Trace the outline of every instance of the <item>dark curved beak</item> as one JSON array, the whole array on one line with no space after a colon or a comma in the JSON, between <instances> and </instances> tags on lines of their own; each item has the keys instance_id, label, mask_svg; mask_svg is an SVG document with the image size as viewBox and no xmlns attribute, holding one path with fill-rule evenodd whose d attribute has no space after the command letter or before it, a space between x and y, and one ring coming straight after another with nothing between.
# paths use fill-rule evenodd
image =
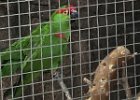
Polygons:
<instances>
[{"instance_id":1,"label":"dark curved beak","mask_svg":"<svg viewBox=\"0 0 140 100\"><path fill-rule=\"evenodd\" d=\"M78 16L78 12L75 10L74 9L72 13L71 11L70 17L71 15L71 19L77 18Z\"/></svg>"}]
</instances>

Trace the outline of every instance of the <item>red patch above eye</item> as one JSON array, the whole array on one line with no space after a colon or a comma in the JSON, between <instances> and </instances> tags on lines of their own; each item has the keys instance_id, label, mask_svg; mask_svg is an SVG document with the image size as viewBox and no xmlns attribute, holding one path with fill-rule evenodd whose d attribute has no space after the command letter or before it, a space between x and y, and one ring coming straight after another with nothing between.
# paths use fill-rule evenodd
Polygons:
<instances>
[{"instance_id":1,"label":"red patch above eye","mask_svg":"<svg viewBox=\"0 0 140 100\"><path fill-rule=\"evenodd\" d=\"M69 10L71 14L75 9L76 11L76 8L72 5L69 6L65 8L60 8L60 9L56 11L56 13L60 13L60 14L68 10L68 12Z\"/></svg>"},{"instance_id":2,"label":"red patch above eye","mask_svg":"<svg viewBox=\"0 0 140 100\"><path fill-rule=\"evenodd\" d=\"M60 13L60 14L67 10L66 8L62 8L58 10L57 9L56 13Z\"/></svg>"}]
</instances>

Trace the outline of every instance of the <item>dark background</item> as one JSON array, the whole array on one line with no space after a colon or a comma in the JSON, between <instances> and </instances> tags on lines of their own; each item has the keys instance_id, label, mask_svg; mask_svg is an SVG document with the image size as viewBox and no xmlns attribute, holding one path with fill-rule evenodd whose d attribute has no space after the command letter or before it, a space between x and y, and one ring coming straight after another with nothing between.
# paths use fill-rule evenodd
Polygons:
<instances>
[{"instance_id":1,"label":"dark background","mask_svg":"<svg viewBox=\"0 0 140 100\"><path fill-rule=\"evenodd\" d=\"M140 48L140 15L140 1L138 0L134 1L134 2L126 0L116 0L117 4L114 2L115 0L71 0L70 3L76 5L79 13L79 16L75 23L72 24L72 35L71 40L72 42L68 45L70 49L66 57L65 55L60 71L63 75L64 81L68 88L74 100L79 100L83 99L86 94L88 90L88 86L83 82L83 78L87 77L91 79L90 73L95 70L100 60L101 60L114 48L119 45L126 45L128 49L132 52L138 52L139 54ZM4 0L0 0L0 50L3 50L9 46L9 39L11 43L15 41L21 36L25 36L30 33L29 28L30 21L29 18L29 2L25 2L24 0L20 0L20 3L15 0L9 0L8 4ZM30 11L32 12L30 15L31 19L31 23L36 25L32 25L32 31L39 22L39 14L41 17L41 22L49 21L49 13L50 8L53 11L58 8L59 4L56 0L40 0L40 7L39 5L38 0L33 0L35 1L30 2ZM44 79L44 99L47 100L66 100L57 81L53 81L51 74L46 72L43 77ZM136 57L127 63L128 74L129 78L129 83L132 88L132 92L134 96L139 91L140 77L139 78L140 72L140 57L138 54ZM120 85L117 85L111 92L111 100L118 100L125 99L125 94ZM35 100L43 100L42 91L42 87L41 76L37 83L34 84L35 88L34 94ZM32 86L28 86L30 87L25 91L25 96L26 94L25 100L31 100L34 96L26 96L32 93ZM61 5L66 5L68 4L67 0L60 0ZM8 87L6 84L7 80L3 86L4 87ZM54 89L52 89L52 82L54 85ZM39 13L39 6L41 11ZM9 25L7 24L9 19Z\"/></svg>"}]
</instances>

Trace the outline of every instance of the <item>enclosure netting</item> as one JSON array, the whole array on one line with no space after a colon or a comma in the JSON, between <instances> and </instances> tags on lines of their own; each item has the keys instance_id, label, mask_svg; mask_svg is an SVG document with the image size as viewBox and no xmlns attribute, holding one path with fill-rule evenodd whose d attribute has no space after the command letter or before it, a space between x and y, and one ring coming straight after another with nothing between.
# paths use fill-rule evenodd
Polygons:
<instances>
[{"instance_id":1,"label":"enclosure netting","mask_svg":"<svg viewBox=\"0 0 140 100\"><path fill-rule=\"evenodd\" d=\"M140 48L140 0L0 0L0 52L1 56L0 95L0 100L87 100L128 100L129 96L131 99L138 100L140 90L139 86L140 82L140 54L139 56ZM68 20L70 27L69 33L71 33L68 41L65 43L67 48L67 53L63 54L62 48L59 48L61 52L59 56L60 60L59 64L57 71L60 77L56 77L54 74L53 68L51 69L44 68L43 63L40 63L40 70L34 70L35 63L34 65L33 53L36 49L36 52L40 52L40 58L34 59L42 61L49 58L52 60L53 55L53 45L49 45L52 51L50 50L51 56L44 58L44 52L39 51L38 46L39 44L41 49L46 46L39 43L36 47L36 44L32 41L43 40L42 23L43 25L47 24L51 26L52 13L61 8L64 5L71 5L75 6L78 14L78 17L73 20L75 21ZM117 63L110 63L113 58L106 60L103 58L111 56L109 53L116 49L120 46L124 47L127 50L131 52L130 55L125 54L124 60L123 60L120 65L119 60L120 55L116 60ZM17 41L19 41L19 47L20 48L16 50L19 52L16 56L16 53L12 54L12 53L17 51L12 49L11 45ZM28 36L30 42L27 44L28 46L24 48L20 40ZM24 84L24 74L30 73L31 80L28 84ZM27 60L31 63L28 66L30 70L27 73L23 71L24 64L28 61ZM21 87L21 96L15 96L17 87ZM33 32L37 27L40 28L38 32L38 37L34 38ZM9 65L9 69L5 70L10 74L7 75L2 75L4 67L8 67ZM115 73L104 70L102 66L106 66L109 70L110 66ZM2 55L8 49L8 58L4 58ZM15 65L19 68L17 72L13 73ZM34 78L35 73L40 73L38 78ZM106 86L109 88L104 88L103 82L106 82ZM95 70L100 67L102 67L101 71L97 71ZM127 59L132 54L134 55L131 59ZM105 65L99 64L103 61L105 61ZM54 60L53 60L50 65L52 68ZM61 39L59 45L63 44ZM31 58L26 60L26 56ZM107 73L109 77L104 77ZM51 42L56 40L50 39ZM25 49L27 49L27 56L26 51L24 52ZM99 73L101 73L99 78L98 75ZM116 77L112 79L111 76ZM96 97L93 95L97 93ZM125 75L122 73L125 72ZM103 81L100 83L97 82ZM96 86L99 84L99 87ZM97 81L96 79L97 74Z\"/></svg>"}]
</instances>

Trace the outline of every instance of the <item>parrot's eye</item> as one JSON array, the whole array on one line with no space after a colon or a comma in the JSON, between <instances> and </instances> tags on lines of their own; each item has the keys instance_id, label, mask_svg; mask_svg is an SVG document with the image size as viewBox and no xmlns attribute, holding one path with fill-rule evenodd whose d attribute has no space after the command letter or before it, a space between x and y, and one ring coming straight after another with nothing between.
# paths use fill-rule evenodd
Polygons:
<instances>
[{"instance_id":1,"label":"parrot's eye","mask_svg":"<svg viewBox=\"0 0 140 100\"><path fill-rule=\"evenodd\" d=\"M68 10L65 10L63 13L63 14L68 15Z\"/></svg>"}]
</instances>

